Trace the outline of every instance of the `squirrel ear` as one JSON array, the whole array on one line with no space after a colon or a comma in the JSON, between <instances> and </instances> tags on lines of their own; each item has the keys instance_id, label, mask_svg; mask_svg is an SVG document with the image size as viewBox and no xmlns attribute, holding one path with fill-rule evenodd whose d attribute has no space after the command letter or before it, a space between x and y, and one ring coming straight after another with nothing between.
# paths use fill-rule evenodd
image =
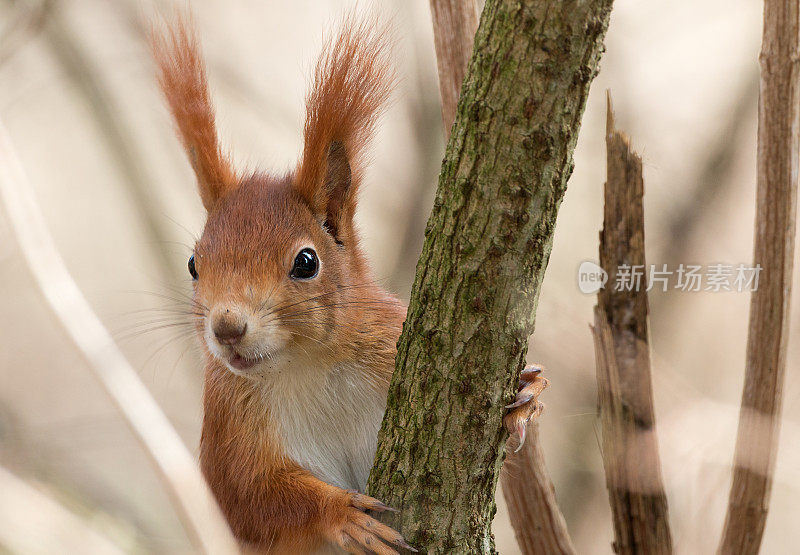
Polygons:
<instances>
[{"instance_id":1,"label":"squirrel ear","mask_svg":"<svg viewBox=\"0 0 800 555\"><path fill-rule=\"evenodd\" d=\"M352 187L352 173L350 164L348 160L345 145L340 141L332 141L328 149L327 166L323 191L325 199L324 214L325 218L324 225L338 243L342 244L343 235L350 231L355 209L355 192Z\"/></svg>"},{"instance_id":2,"label":"squirrel ear","mask_svg":"<svg viewBox=\"0 0 800 555\"><path fill-rule=\"evenodd\" d=\"M352 232L352 224L356 206L355 191L353 184L353 174L345 145L342 141L334 140L329 143L326 155L317 173L316 183L311 183L300 181L295 181L295 187L315 215L338 244L343 244Z\"/></svg>"},{"instance_id":3,"label":"squirrel ear","mask_svg":"<svg viewBox=\"0 0 800 555\"><path fill-rule=\"evenodd\" d=\"M154 57L157 64L160 84L171 111L188 156L197 178L200 195L205 208L210 212L220 197L237 186L238 181L229 160L220 147L218 142L214 111L210 98L204 64L197 39L188 16L177 15L172 25L168 25L166 31L160 32L154 28L151 32L151 44Z\"/></svg>"},{"instance_id":4,"label":"squirrel ear","mask_svg":"<svg viewBox=\"0 0 800 555\"><path fill-rule=\"evenodd\" d=\"M338 35L328 38L315 68L313 85L307 97L303 155L294 177L294 188L340 244L352 241L355 234L353 222L358 190L364 172L365 155L375 123L389 97L394 80L389 58L392 34L387 27L370 18L358 20L352 13L345 17Z\"/></svg>"}]
</instances>

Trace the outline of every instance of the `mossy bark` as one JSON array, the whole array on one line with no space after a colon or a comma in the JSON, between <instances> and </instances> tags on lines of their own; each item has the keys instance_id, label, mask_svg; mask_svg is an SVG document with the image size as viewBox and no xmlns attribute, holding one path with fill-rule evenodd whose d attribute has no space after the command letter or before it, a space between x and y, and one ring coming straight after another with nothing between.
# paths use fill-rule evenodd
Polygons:
<instances>
[{"instance_id":1,"label":"mossy bark","mask_svg":"<svg viewBox=\"0 0 800 555\"><path fill-rule=\"evenodd\" d=\"M590 84L596 74L613 0L487 0L442 168L434 207L427 227L406 322L398 346L398 355L369 489L371 494L402 511L386 518L416 547L429 553L492 553L494 549L490 527L495 511L494 496L507 436L501 423L505 405L511 402L533 328L539 290L550 253L557 212L573 167L572 157Z\"/></svg>"}]
</instances>

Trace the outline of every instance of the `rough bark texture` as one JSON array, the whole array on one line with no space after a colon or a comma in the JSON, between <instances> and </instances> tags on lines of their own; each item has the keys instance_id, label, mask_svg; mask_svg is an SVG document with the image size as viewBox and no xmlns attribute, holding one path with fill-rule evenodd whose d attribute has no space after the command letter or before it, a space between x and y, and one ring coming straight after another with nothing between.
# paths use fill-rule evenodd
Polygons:
<instances>
[{"instance_id":1,"label":"rough bark texture","mask_svg":"<svg viewBox=\"0 0 800 555\"><path fill-rule=\"evenodd\" d=\"M800 10L797 0L766 0L764 10L758 133L757 190L754 260L762 269L757 290L753 293L751 302L745 378L735 455L733 480L720 550L724 554L755 554L759 550L766 520L777 449L789 326L797 193L800 114Z\"/></svg>"},{"instance_id":2,"label":"rough bark texture","mask_svg":"<svg viewBox=\"0 0 800 555\"><path fill-rule=\"evenodd\" d=\"M511 449L503 466L500 478L512 525L523 555L538 555L542 553L563 554L573 554L574 550L563 516L557 504L552 482L547 472L543 453L539 444L538 425L534 421L531 425L527 442L520 450ZM442 104L441 108L446 140L448 139L455 117L457 100L468 64L478 23L478 8L475 0L431 0L431 6Z\"/></svg>"},{"instance_id":3,"label":"rough bark texture","mask_svg":"<svg viewBox=\"0 0 800 555\"><path fill-rule=\"evenodd\" d=\"M414 545L430 553L486 553L494 550L490 526L495 511L494 496L506 435L502 425L503 407L513 399L518 374L524 364L528 337L532 332L537 298L550 250L557 211L573 166L572 156L589 87L596 73L612 0L489 0L485 6L442 169L436 200L428 225L404 331L398 345L398 358L368 491L402 512L388 519Z\"/></svg>"},{"instance_id":4,"label":"rough bark texture","mask_svg":"<svg viewBox=\"0 0 800 555\"><path fill-rule=\"evenodd\" d=\"M520 550L525 555L572 555L576 552L570 538L564 518L558 507L552 482L546 470L544 458L539 441L539 422L533 422L529 427L526 441L518 453L509 453L501 473L501 481L511 521Z\"/></svg>"},{"instance_id":5,"label":"rough bark texture","mask_svg":"<svg viewBox=\"0 0 800 555\"><path fill-rule=\"evenodd\" d=\"M647 553L669 554L673 551L656 436L649 347L647 281L645 275L639 280L624 279L617 285L618 270L623 267L646 269L644 235L642 162L640 157L631 149L628 138L614 128L613 112L609 98L606 133L607 155L607 176L604 199L604 225L600 237L599 257L601 266L609 275L606 287L599 290L593 330L595 344L599 406L602 428L602 454L615 531L614 552L622 554ZM635 274L635 270L629 270L627 275Z\"/></svg>"},{"instance_id":6,"label":"rough bark texture","mask_svg":"<svg viewBox=\"0 0 800 555\"><path fill-rule=\"evenodd\" d=\"M474 37L478 24L479 12L476 0L429 0L433 22L434 40L436 52L445 139L448 140L455 117L460 91L473 48Z\"/></svg>"}]
</instances>

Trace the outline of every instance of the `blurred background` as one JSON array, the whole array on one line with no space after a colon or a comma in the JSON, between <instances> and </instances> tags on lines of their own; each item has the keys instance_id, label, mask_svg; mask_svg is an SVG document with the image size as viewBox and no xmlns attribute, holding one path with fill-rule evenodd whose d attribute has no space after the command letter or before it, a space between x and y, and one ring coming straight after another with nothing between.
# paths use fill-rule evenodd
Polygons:
<instances>
[{"instance_id":1,"label":"blurred background","mask_svg":"<svg viewBox=\"0 0 800 555\"><path fill-rule=\"evenodd\" d=\"M612 525L599 449L593 345L589 327L596 298L577 289L577 268L584 260L596 260L605 170L605 90L613 91L618 127L628 132L644 159L648 264L748 264L752 257L761 4L754 0L619 0L615 3L600 74L592 87L575 156L575 169L559 215L553 251L542 292L528 360L545 364L551 383L543 398L548 408L541 420L542 443L560 504L579 553L611 553ZM157 89L145 40L150 18L173 7L169 0L0 0L0 118L20 155L50 229L75 279L188 445L196 453L201 419L201 365L195 340L162 325L158 310L191 291L186 261L205 218L191 172ZM0 551L26 551L49 531L25 528L26 495L37 492L54 499L100 533L131 552L186 553L192 549L145 454L42 299L21 256L4 211L0 212L0 465L33 489L0 488L0 513L17 517L0 519ZM677 553L708 553L716 549L727 499L743 374L749 294L653 290L650 295L654 383L660 450ZM262 167L283 170L293 165L300 154L304 92L324 32L352 0L200 0L191 2L205 51L221 135L240 168ZM428 0L374 1L376 10L397 22L397 63L402 79L379 132L358 216L366 248L383 283L407 299L444 148ZM796 526L800 519L800 341L791 341L789 350L780 447L763 553L798 553ZM518 553L501 497L494 528L500 553ZM800 292L796 276L793 316L795 330L800 320Z\"/></svg>"}]
</instances>

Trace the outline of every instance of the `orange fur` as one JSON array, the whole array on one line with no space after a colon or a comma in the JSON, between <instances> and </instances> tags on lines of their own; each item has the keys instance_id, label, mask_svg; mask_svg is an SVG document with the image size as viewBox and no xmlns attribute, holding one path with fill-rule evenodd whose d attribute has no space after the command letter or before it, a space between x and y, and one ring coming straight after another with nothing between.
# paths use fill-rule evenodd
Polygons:
<instances>
[{"instance_id":1,"label":"orange fur","mask_svg":"<svg viewBox=\"0 0 800 555\"><path fill-rule=\"evenodd\" d=\"M226 156L222 151L218 143L214 111L210 98L203 60L199 45L190 22L186 18L177 16L175 23L164 35L154 30L151 34L152 52L158 66L160 86L166 98L191 163L197 177L201 198L207 210L211 210L218 199L236 186L236 177Z\"/></svg>"},{"instance_id":2,"label":"orange fur","mask_svg":"<svg viewBox=\"0 0 800 555\"><path fill-rule=\"evenodd\" d=\"M301 304L314 320L293 323L291 305L277 312L285 317L284 326L296 334L296 349L312 351L316 363L323 367L356 360L362 365L363 380L374 385L374 395L385 398L393 370L396 346L406 311L401 303L373 283L369 274L355 271L354 259L363 257L356 248L343 254L331 239L326 243L326 234L296 196L291 184L261 176L245 182L221 202L208 222L195 252L200 279L196 288L196 297L209 306L217 299L235 297L245 302L249 293L259 300L270 295L277 306L294 304L297 298L327 295L321 300ZM331 538L352 511L348 493L321 481L286 456L285 447L274 433L275 423L263 398L263 386L250 378L234 375L207 352L201 454L201 466L236 536L253 549L278 553L309 553ZM329 282L306 294L288 284L278 292L274 284L283 277L283 265L267 263L284 259L285 245L290 243L301 229L313 236L320 254L327 264ZM269 236L251 232L261 222L273 222Z\"/></svg>"},{"instance_id":3,"label":"orange fur","mask_svg":"<svg viewBox=\"0 0 800 555\"><path fill-rule=\"evenodd\" d=\"M339 230L345 239L353 235L352 218L355 212L358 190L363 176L365 151L371 139L375 124L390 95L394 82L394 78L389 61L391 31L385 26L381 26L373 19L358 21L351 15L345 18L341 32L327 41L315 69L313 86L307 98L303 156L296 173L296 188L316 213L341 218L344 229ZM336 185L326 181L326 172L331 169L330 147L338 143L343 149L352 174L345 190L336 190ZM326 206L331 198L338 196L340 215L325 214Z\"/></svg>"},{"instance_id":4,"label":"orange fur","mask_svg":"<svg viewBox=\"0 0 800 555\"><path fill-rule=\"evenodd\" d=\"M343 445L365 460L364 450L376 437L345 446L360 434L377 435L406 307L374 282L358 242L353 220L364 167L364 155L377 117L388 97L393 80L388 64L387 32L370 21L357 22L352 16L345 19L340 35L328 41L315 71L313 88L308 97L303 156L296 172L282 177L263 173L238 178L219 148L200 51L192 30L182 18L163 36L153 36L153 48L164 92L194 168L209 219L193 253L196 273L193 308L206 357L204 413L200 455L202 469L236 536L249 548L278 553L309 552L329 541L344 548L369 541L402 544L401 536L363 514L363 509L384 509L378 501L323 481L316 475L328 469L317 452L289 442L300 433L314 434L314 425L331 425L345 440L324 445L329 451ZM292 280L290 270L299 249L312 246L322 264L315 279ZM234 346L214 340L215 314L247 322L247 331ZM291 457L291 452L304 454L317 467L316 474ZM287 399L300 404L295 417L287 418ZM249 361L246 371L231 366L237 356ZM295 420L308 418L307 426L294 429ZM350 460L328 462L352 465Z\"/></svg>"},{"instance_id":5,"label":"orange fur","mask_svg":"<svg viewBox=\"0 0 800 555\"><path fill-rule=\"evenodd\" d=\"M330 511L335 504L334 488L327 486L284 457L282 450L268 425L270 415L262 412L258 388L248 381L209 361L206 372L205 413L201 443L201 466L235 535L248 547L281 553L290 549L295 552L312 550L320 545L324 537L322 517L331 518ZM341 502L341 513L346 503Z\"/></svg>"}]
</instances>

